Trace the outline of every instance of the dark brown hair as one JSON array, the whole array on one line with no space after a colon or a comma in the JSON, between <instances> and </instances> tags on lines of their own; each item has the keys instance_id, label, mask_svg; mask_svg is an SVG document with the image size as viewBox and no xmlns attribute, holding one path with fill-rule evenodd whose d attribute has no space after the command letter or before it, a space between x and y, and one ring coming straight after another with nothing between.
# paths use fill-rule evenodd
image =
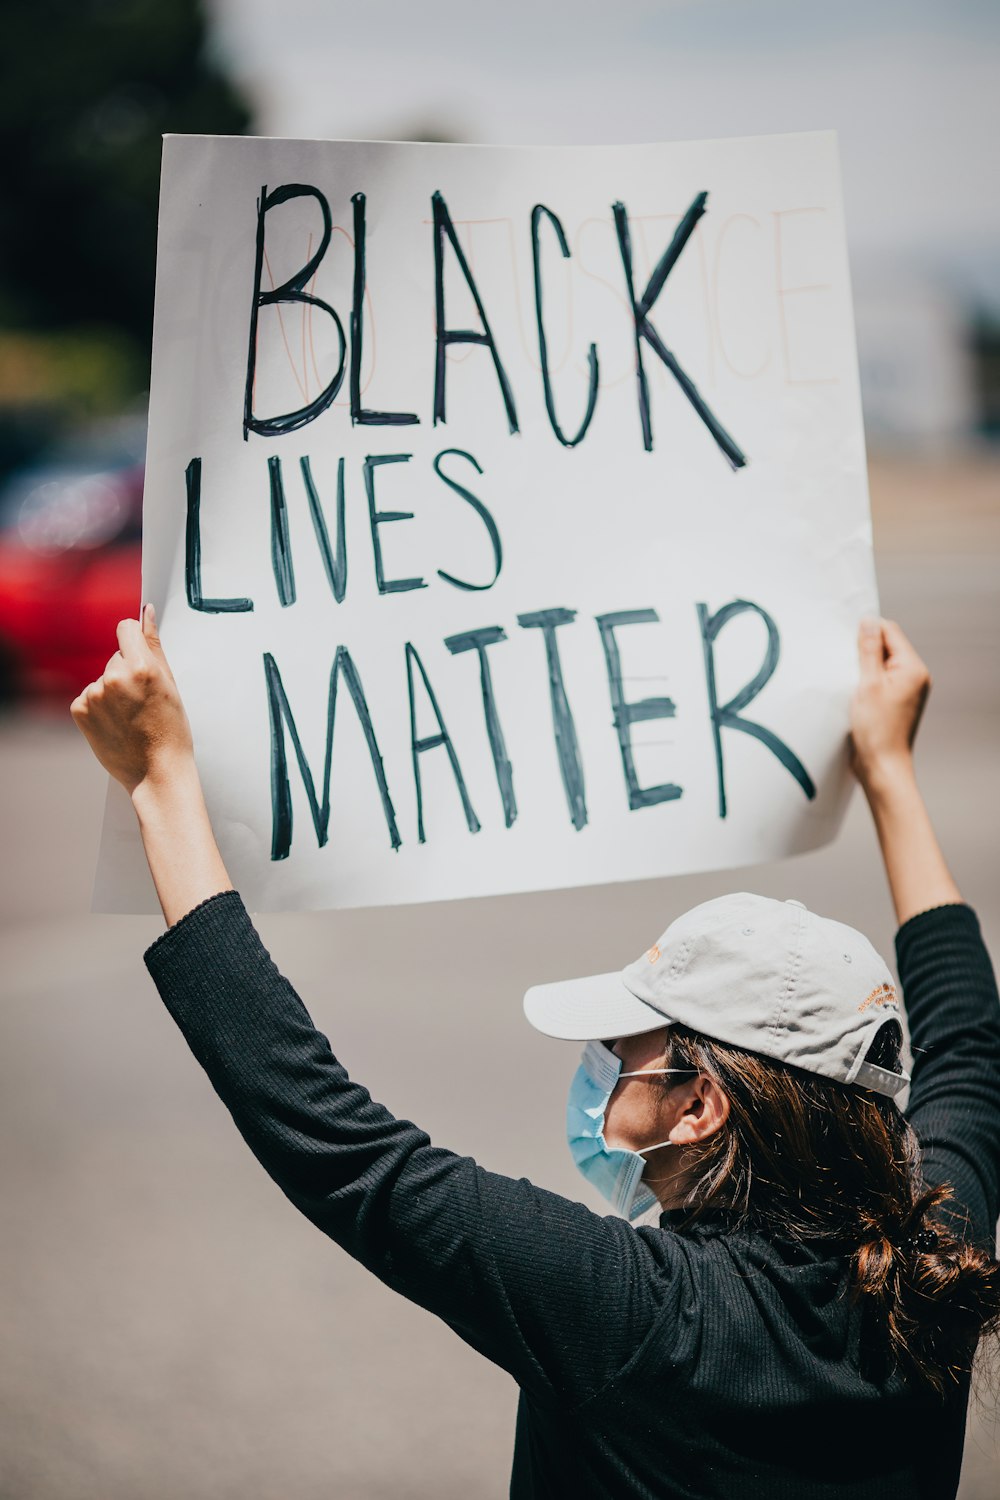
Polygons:
<instances>
[{"instance_id":1,"label":"dark brown hair","mask_svg":"<svg viewBox=\"0 0 1000 1500\"><path fill-rule=\"evenodd\" d=\"M911 1380L944 1396L970 1372L979 1337L1000 1327L1000 1263L962 1237L947 1208L950 1189L924 1187L918 1141L902 1112L892 1099L787 1066L676 1026L668 1034L668 1065L705 1072L716 1081L731 1103L726 1124L686 1156L684 1209L690 1222L714 1211L724 1211L734 1228L748 1228L775 1239L829 1243L849 1260L851 1296L861 1304L867 1325L862 1343L870 1357L892 1362ZM891 1069L899 1066L901 1035L897 1023L889 1022L879 1032L867 1058ZM678 1086L665 1077L664 1088Z\"/></svg>"}]
</instances>

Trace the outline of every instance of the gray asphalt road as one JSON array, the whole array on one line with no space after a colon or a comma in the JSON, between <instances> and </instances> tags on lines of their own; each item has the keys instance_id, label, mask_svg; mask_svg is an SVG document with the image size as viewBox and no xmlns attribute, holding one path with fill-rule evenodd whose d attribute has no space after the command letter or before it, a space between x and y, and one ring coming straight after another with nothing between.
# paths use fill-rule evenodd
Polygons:
<instances>
[{"instance_id":1,"label":"gray asphalt road","mask_svg":"<svg viewBox=\"0 0 1000 1500\"><path fill-rule=\"evenodd\" d=\"M253 1161L159 1003L140 956L162 925L151 920L86 915L103 802L103 777L68 719L9 719L0 726L0 815L5 835L0 877L0 967L4 996L0 1042L0 1141L4 1226L0 1242L0 1495L6 1500L182 1500L500 1500L507 1488L515 1399L514 1385L428 1316L385 1290L295 1214ZM263 938L351 1070L397 1112L416 1118L441 1143L474 1153L486 1165L574 1195L581 1187L562 1144L562 1106L577 1050L529 1034L519 1009L528 982L573 971L614 967L644 948L673 912L734 887L798 899L861 928L889 955L894 929L876 841L859 795L838 843L813 855L737 873L393 911L262 917ZM917 748L923 786L961 889L979 912L992 952L1000 953L1000 888L995 877L1000 729L1000 469L981 462L947 466L882 465L873 474L882 607L901 621L929 662L936 682ZM962 1500L992 1500L1000 1486L1000 1441L989 1404L971 1423ZM409 956L404 994L371 963L391 919L393 946Z\"/></svg>"}]
</instances>

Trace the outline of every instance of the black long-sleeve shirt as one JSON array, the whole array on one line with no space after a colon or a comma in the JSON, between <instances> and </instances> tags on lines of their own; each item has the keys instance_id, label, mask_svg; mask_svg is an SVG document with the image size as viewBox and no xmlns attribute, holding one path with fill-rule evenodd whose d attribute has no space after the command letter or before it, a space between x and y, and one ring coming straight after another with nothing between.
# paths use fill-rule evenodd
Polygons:
<instances>
[{"instance_id":1,"label":"black long-sleeve shirt","mask_svg":"<svg viewBox=\"0 0 1000 1500\"><path fill-rule=\"evenodd\" d=\"M441 1317L467 1342L509 1372L521 1387L510 1494L518 1500L653 1500L843 1500L944 1500L955 1495L960 1473L968 1382L947 1403L913 1388L896 1372L874 1376L861 1356L860 1312L848 1296L844 1256L731 1230L722 1218L681 1230L677 1213L640 1229L435 1146L417 1125L395 1118L348 1075L265 950L237 892L225 892L197 906L149 947L144 958L164 1001L252 1150L283 1192L310 1220L388 1285ZM974 910L958 903L921 913L900 927L895 946L915 1057L908 1114L922 1142L927 1182L950 1181L964 1232L992 1252L1000 1202L1000 1002Z\"/></svg>"}]
</instances>

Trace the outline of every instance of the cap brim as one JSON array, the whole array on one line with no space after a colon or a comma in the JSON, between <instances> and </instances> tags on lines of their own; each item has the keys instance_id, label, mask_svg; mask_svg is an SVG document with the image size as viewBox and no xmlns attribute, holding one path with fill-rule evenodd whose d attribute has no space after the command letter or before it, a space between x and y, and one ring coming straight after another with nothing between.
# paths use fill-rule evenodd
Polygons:
<instances>
[{"instance_id":1,"label":"cap brim","mask_svg":"<svg viewBox=\"0 0 1000 1500\"><path fill-rule=\"evenodd\" d=\"M640 1034L670 1023L670 1018L632 994L625 985L620 971L531 987L524 996L524 1012L531 1025L544 1034L565 1040L600 1040Z\"/></svg>"}]
</instances>

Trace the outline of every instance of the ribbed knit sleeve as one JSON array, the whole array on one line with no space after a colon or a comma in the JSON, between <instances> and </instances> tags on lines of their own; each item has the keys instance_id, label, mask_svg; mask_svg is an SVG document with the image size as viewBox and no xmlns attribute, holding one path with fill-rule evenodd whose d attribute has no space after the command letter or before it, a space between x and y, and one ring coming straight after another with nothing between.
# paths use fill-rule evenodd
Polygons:
<instances>
[{"instance_id":1,"label":"ribbed knit sleeve","mask_svg":"<svg viewBox=\"0 0 1000 1500\"><path fill-rule=\"evenodd\" d=\"M677 1295L683 1262L671 1263L672 1236L644 1232L529 1184L486 1171L469 1158L433 1146L422 1129L393 1115L350 1078L265 950L238 893L229 890L206 900L156 940L143 956L160 994L254 1154L292 1203L320 1229L393 1288L442 1317L471 1345L507 1370L536 1398L572 1405L587 1399L625 1365Z\"/></svg>"},{"instance_id":2,"label":"ribbed knit sleeve","mask_svg":"<svg viewBox=\"0 0 1000 1500\"><path fill-rule=\"evenodd\" d=\"M951 1183L955 1193L955 1215L967 1226L967 1236L993 1254L1000 1207L1000 1005L995 977L974 910L964 903L936 907L906 921L896 935L897 965L909 1022L914 1061L907 1114L922 1144L927 1184Z\"/></svg>"}]
</instances>

